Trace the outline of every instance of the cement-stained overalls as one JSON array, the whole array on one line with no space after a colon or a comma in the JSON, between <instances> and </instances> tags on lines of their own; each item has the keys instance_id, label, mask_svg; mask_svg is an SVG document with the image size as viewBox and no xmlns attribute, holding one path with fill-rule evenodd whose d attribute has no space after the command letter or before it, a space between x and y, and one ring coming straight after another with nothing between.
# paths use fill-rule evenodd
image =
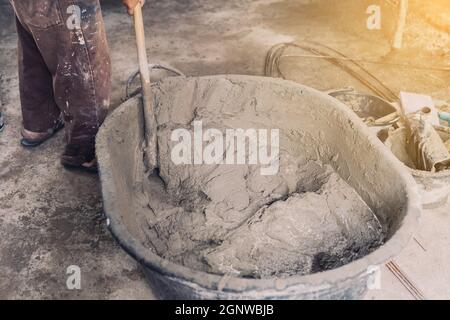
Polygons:
<instances>
[{"instance_id":1,"label":"cement-stained overalls","mask_svg":"<svg viewBox=\"0 0 450 320\"><path fill-rule=\"evenodd\" d=\"M62 118L65 124L67 143L62 159L62 163L76 166L95 159L95 136L107 113L110 101L111 81L111 69L107 41L99 1L95 0L10 0L14 8L19 39L18 46L20 92L24 129L34 132L51 132Z\"/></svg>"}]
</instances>

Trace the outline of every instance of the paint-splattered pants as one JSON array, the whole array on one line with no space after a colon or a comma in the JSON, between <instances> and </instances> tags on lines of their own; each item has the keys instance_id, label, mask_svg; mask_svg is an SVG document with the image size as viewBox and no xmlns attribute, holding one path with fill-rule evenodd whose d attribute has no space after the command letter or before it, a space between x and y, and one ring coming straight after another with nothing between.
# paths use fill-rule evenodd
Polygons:
<instances>
[{"instance_id":1,"label":"paint-splattered pants","mask_svg":"<svg viewBox=\"0 0 450 320\"><path fill-rule=\"evenodd\" d=\"M95 136L107 113L109 105L111 85L111 69L108 48L99 1L95 0L10 0L15 10L18 35L19 77L21 102L24 128L34 132L46 132L53 129L62 116L66 126L67 145L61 161L75 166L95 158Z\"/></svg>"}]
</instances>

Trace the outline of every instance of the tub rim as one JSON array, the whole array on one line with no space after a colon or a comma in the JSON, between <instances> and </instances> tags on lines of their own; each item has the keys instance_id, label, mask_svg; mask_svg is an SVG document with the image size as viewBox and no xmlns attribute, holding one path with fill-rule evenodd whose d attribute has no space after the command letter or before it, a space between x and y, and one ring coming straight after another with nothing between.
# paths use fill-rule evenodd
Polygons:
<instances>
[{"instance_id":1,"label":"tub rim","mask_svg":"<svg viewBox=\"0 0 450 320\"><path fill-rule=\"evenodd\" d=\"M402 163L405 167L411 171L411 173L414 177L421 178L429 178L440 179L450 177L450 169L449 169L434 173L426 171L421 170L413 169L407 166Z\"/></svg>"},{"instance_id":2,"label":"tub rim","mask_svg":"<svg viewBox=\"0 0 450 320\"><path fill-rule=\"evenodd\" d=\"M152 271L182 282L191 282L208 290L235 293L243 293L247 290L284 290L289 287L304 286L306 290L314 291L319 285L323 290L350 278L363 277L371 273L370 267L380 265L392 258L405 248L417 229L421 213L421 204L417 186L411 175L379 139L370 133L362 121L345 105L334 98L320 91L291 81L265 77L233 75L217 75L201 77L188 77L203 79L217 79L222 78L240 80L246 80L266 78L267 81L290 86L300 91L305 90L327 100L348 117L352 125L363 131L367 132L367 138L372 144L375 150L384 155L391 164L399 173L405 187L407 202L406 213L398 229L386 243L368 255L338 268L306 275L299 275L283 278L250 279L209 273L197 270L172 262L153 253L141 243L132 236L120 219L121 213L114 209L113 201L116 187L107 167L111 167L110 154L106 152L98 153L100 171L101 189L103 197L104 211L108 219L109 229L122 248L138 262ZM140 97L136 96L124 102L108 116L98 133L96 143L100 149L107 150L107 134L116 117L125 112L131 103ZM105 188L106 184L110 188Z\"/></svg>"}]
</instances>

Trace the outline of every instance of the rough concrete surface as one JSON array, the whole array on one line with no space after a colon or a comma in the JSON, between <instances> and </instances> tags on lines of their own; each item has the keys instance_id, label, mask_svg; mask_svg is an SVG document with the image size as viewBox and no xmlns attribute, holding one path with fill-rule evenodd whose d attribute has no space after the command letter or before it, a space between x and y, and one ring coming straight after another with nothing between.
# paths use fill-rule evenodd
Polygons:
<instances>
[{"instance_id":1,"label":"rough concrete surface","mask_svg":"<svg viewBox=\"0 0 450 320\"><path fill-rule=\"evenodd\" d=\"M98 181L95 177L66 171L59 165L59 156L63 147L63 133L36 150L24 150L19 146L20 108L18 93L16 42L12 12L8 0L0 0L0 78L1 99L7 127L0 135L0 272L0 298L102 299L117 298L153 299L153 295L135 262L117 246L107 230L103 216ZM244 0L217 1L211 0L155 0L148 3L144 10L148 52L151 61L169 63L189 75L203 75L228 73L262 75L266 51L275 43L306 40L315 40L342 51L348 55L374 60L449 67L449 36L439 21L429 24L430 17L419 10L411 14L406 30L404 48L393 53L390 47L396 13L390 5L382 5L385 13L382 31L368 31L365 26L366 8L375 1L345 1L333 2L322 0L260 0L256 1ZM450 223L450 201L445 206L424 212L420 230L408 247L395 261L426 298L450 298L450 235L448 231ZM137 66L131 21L118 1L102 1L113 66L113 107L119 105L124 94L125 81ZM449 100L449 74L444 72L371 64L364 65L394 91L413 91L432 95L436 99ZM309 60L295 62L297 68L291 67L287 75L296 81L324 90L352 85L359 89L365 89L348 76L321 61ZM366 299L409 299L414 298L388 269L382 268L381 289L369 292ZM66 287L66 268L70 265L79 265L82 273L82 290L69 291Z\"/></svg>"}]
</instances>

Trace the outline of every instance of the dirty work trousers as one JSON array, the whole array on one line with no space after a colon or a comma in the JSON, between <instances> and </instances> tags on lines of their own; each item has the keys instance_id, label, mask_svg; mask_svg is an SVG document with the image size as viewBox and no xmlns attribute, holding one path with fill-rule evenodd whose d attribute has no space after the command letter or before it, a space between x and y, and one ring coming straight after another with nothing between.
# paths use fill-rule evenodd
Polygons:
<instances>
[{"instance_id":1,"label":"dirty work trousers","mask_svg":"<svg viewBox=\"0 0 450 320\"><path fill-rule=\"evenodd\" d=\"M95 136L107 113L110 101L111 81L111 68L108 48L99 0L10 0L15 12L18 36L19 84L24 128L31 131L44 133L52 130L62 117L65 123L67 143L62 159L63 164L79 165L95 158Z\"/></svg>"}]
</instances>

